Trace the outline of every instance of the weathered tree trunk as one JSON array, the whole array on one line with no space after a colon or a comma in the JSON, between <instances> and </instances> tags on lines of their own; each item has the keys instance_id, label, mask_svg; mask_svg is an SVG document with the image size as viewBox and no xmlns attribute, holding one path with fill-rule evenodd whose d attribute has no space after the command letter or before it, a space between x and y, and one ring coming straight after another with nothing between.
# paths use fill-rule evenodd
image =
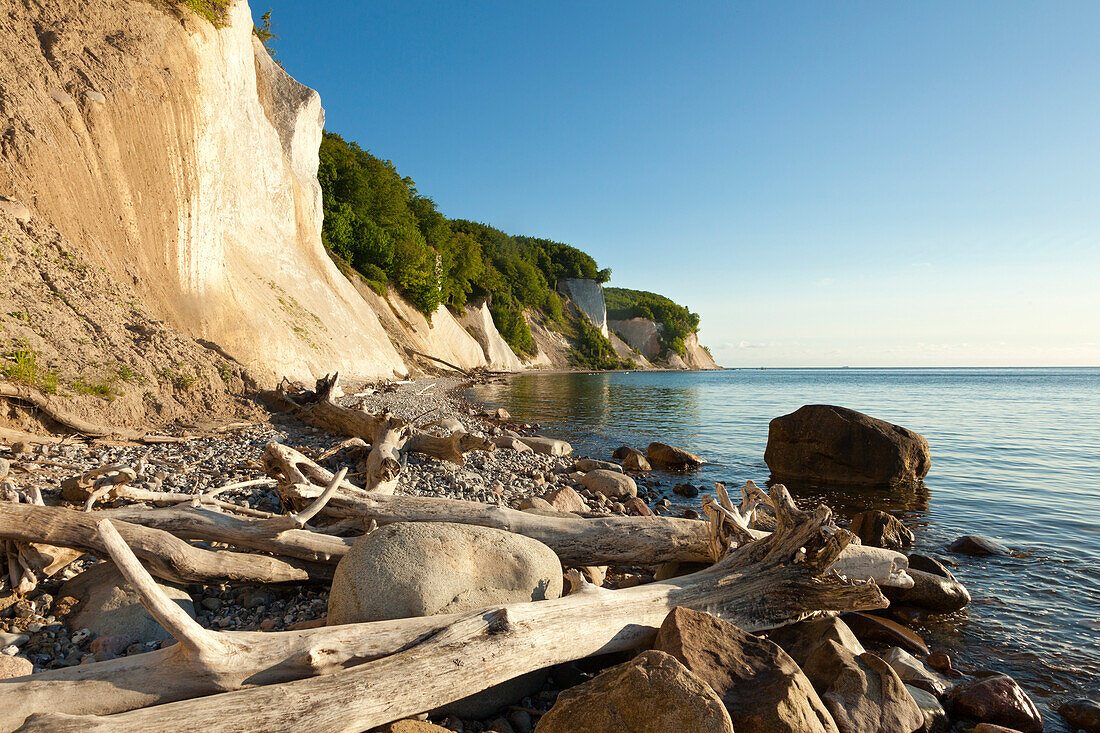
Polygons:
<instances>
[{"instance_id":1,"label":"weathered tree trunk","mask_svg":"<svg viewBox=\"0 0 1100 733\"><path fill-rule=\"evenodd\" d=\"M404 421L387 414L383 414L383 419L371 441L371 450L366 461L364 483L367 490L382 494L393 494L396 489L399 476L402 469L401 452L405 445L408 435L408 427Z\"/></svg>"},{"instance_id":2,"label":"weathered tree trunk","mask_svg":"<svg viewBox=\"0 0 1100 733\"><path fill-rule=\"evenodd\" d=\"M589 519L566 516L556 517L519 511L505 507L453 499L380 495L365 491L345 481L323 510L335 516L375 520L379 525L407 521L451 522L491 527L529 536L549 545L566 566L601 565L654 565L666 562L710 562L724 553L727 544L715 550L707 522L667 517L613 517ZM282 477L279 488L284 497L297 504L312 501L333 479L333 475L293 449L273 442L266 449L264 460L270 471ZM873 579L881 585L911 587L912 581L904 572L909 563L902 553L851 544L839 558L835 569L842 575L858 580ZM749 538L764 538L768 533L748 529Z\"/></svg>"},{"instance_id":3,"label":"weathered tree trunk","mask_svg":"<svg viewBox=\"0 0 1100 733\"><path fill-rule=\"evenodd\" d=\"M649 643L667 612L678 605L711 612L748 631L761 631L794 621L820 610L839 612L883 607L888 604L874 583L845 582L829 570L852 536L847 531L836 528L826 507L809 514L798 511L781 486L773 490L780 524L777 532L732 550L719 564L696 574L619 591L600 590L586 584L577 572L570 579L582 589L561 599L491 608L449 620L435 633L419 638L403 651L330 674L235 691L110 715L73 715L69 702L85 711L91 704L85 699L65 700L64 706L50 705L54 712L29 718L20 731L104 731L161 733L165 727L227 731L359 731L440 706L534 670L599 653L637 648ZM205 640L180 620L167 619L181 627L173 630L204 664L215 666L237 653L225 640ZM0 693L29 682L24 678L0 684ZM383 623L388 627L427 619L407 619ZM381 624L360 624L364 636ZM95 677L96 664L88 665L85 680ZM124 571L133 586L136 570L131 566ZM143 594L153 596L158 591L144 583ZM164 609L147 601L151 611L164 614ZM205 635L225 636L201 630Z\"/></svg>"},{"instance_id":4,"label":"weathered tree trunk","mask_svg":"<svg viewBox=\"0 0 1100 733\"><path fill-rule=\"evenodd\" d=\"M333 570L331 565L292 560L255 554L224 551L212 551L193 546L169 533L158 529L119 522L115 525L128 543L157 576L173 582L215 584L226 582L270 583L295 582L331 577ZM0 502L0 539L39 543L77 549L106 558L107 553L96 532L97 520L94 514L62 508Z\"/></svg>"}]
</instances>

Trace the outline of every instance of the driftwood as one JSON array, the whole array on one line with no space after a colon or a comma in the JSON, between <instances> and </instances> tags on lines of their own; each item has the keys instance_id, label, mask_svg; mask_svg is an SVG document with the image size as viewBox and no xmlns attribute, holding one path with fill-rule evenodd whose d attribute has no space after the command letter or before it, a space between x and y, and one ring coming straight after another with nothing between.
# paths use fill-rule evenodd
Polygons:
<instances>
[{"instance_id":1,"label":"driftwood","mask_svg":"<svg viewBox=\"0 0 1100 733\"><path fill-rule=\"evenodd\" d=\"M576 591L562 599L490 608L460 617L428 617L314 630L319 635L350 629L357 639L388 633L406 637L400 651L347 669L277 684L262 684L288 668L278 664L253 669L261 678L248 678L248 669L236 668L236 677L261 686L113 714L80 714L92 709L121 708L105 696L59 694L96 685L113 690L111 662L82 666L83 676L66 683L37 682L43 675L0 682L3 699L21 701L17 713L4 713L8 721L28 713L51 711L28 718L20 731L105 731L161 733L165 727L227 731L359 731L435 708L534 670L595 654L639 648L651 642L658 626L672 607L684 606L714 613L749 631L764 631L824 610L838 612L886 607L887 602L875 584L845 581L829 570L852 536L834 525L828 508L801 513L781 486L772 489L780 528L774 533L731 550L722 561L699 573L619 591L601 590L587 584L577 571L570 574ZM150 661L148 676L164 681L159 700L169 699L178 688L215 687L225 675L217 670L239 663L245 668L256 664L256 656L233 645L240 636L205 631L174 609L148 578L139 578L140 564L125 555L121 538L105 539L125 575L149 608L180 641L177 657L187 657L201 672L168 677L166 653ZM342 655L337 644L311 647L297 671L298 676L317 675L319 661ZM294 632L268 634L275 639L301 639ZM147 654L112 662L138 665ZM127 688L123 695L132 701L139 694ZM432 622L443 622L433 634Z\"/></svg>"},{"instance_id":2,"label":"driftwood","mask_svg":"<svg viewBox=\"0 0 1100 733\"><path fill-rule=\"evenodd\" d=\"M331 577L333 569L329 564L311 563L256 554L225 551L212 551L193 546L165 531L118 521L116 526L127 542L157 576L173 582L215 584L227 582L269 583L300 582L312 579ZM107 551L96 532L97 520L94 514L62 508L0 502L0 539L22 542L34 542L79 550L103 557L107 557Z\"/></svg>"},{"instance_id":3,"label":"driftwood","mask_svg":"<svg viewBox=\"0 0 1100 733\"><path fill-rule=\"evenodd\" d=\"M654 565L666 562L712 562L726 551L729 541L716 552L707 522L667 517L612 517L591 519L536 514L488 504L443 498L391 496L370 493L344 480L323 511L334 516L376 521L379 525L407 521L451 522L491 527L529 536L551 547L566 566L603 565ZM333 475L290 447L272 442L265 451L264 464L283 479L278 490L293 504L313 501L333 479ZM874 579L878 584L910 588L913 580L904 572L909 563L903 554L879 548L850 545L838 560L836 571L853 579ZM747 538L761 539L769 533L748 529Z\"/></svg>"}]
</instances>

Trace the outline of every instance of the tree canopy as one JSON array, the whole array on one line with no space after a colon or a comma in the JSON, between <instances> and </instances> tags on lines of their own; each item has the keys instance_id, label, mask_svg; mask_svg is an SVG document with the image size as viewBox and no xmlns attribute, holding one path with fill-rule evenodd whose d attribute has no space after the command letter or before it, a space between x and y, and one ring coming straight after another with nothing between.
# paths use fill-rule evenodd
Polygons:
<instances>
[{"instance_id":1,"label":"tree canopy","mask_svg":"<svg viewBox=\"0 0 1100 733\"><path fill-rule=\"evenodd\" d=\"M650 319L661 325L661 336L663 344L683 356L686 350L685 339L698 331L700 320L699 315L663 296L653 292L611 287L606 287L604 291L608 320L623 320L639 317Z\"/></svg>"}]
</instances>

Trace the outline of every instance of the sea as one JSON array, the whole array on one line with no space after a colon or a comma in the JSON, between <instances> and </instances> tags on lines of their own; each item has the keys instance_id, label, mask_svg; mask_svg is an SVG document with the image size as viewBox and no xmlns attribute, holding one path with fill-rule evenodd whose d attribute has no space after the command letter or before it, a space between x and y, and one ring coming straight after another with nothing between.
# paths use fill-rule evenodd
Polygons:
<instances>
[{"instance_id":1,"label":"sea","mask_svg":"<svg viewBox=\"0 0 1100 733\"><path fill-rule=\"evenodd\" d=\"M1100 368L1015 369L765 369L696 372L526 373L471 389L471 397L491 406L507 408L515 420L540 424L540 434L569 440L576 454L607 459L620 444L643 449L654 440L681 446L704 457L709 463L688 475L654 472L675 506L698 508L700 502L671 494L672 485L686 481L712 492L714 481L726 481L734 497L746 478L764 485L771 477L763 459L770 420L808 404L837 404L910 428L929 440L932 468L920 486L885 490L831 488L786 484L803 507L825 502L844 520L866 509L883 509L902 519L916 534L915 551L941 555L958 564L952 570L973 596L972 604L957 613L936 617L918 629L934 649L949 652L963 669L992 669L1012 675L1043 710L1049 732L1069 729L1048 711L1070 697L1100 692ZM980 558L948 553L945 546L962 534L977 534L998 540L1012 549L1011 555Z\"/></svg>"}]
</instances>

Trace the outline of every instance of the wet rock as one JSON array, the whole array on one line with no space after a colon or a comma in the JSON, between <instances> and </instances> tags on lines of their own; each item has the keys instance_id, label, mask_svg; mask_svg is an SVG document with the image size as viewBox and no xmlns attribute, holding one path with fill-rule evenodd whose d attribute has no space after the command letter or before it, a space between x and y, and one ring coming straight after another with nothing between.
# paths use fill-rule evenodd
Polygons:
<instances>
[{"instance_id":1,"label":"wet rock","mask_svg":"<svg viewBox=\"0 0 1100 733\"><path fill-rule=\"evenodd\" d=\"M80 600L75 613L67 620L71 629L87 629L94 636L128 636L136 642L164 641L172 637L148 612L141 603L138 594L134 592L112 563L106 562L95 565L71 579L61 589L59 597L72 597ZM191 596L181 589L172 586L161 584L162 591L191 617L196 616Z\"/></svg>"},{"instance_id":2,"label":"wet rock","mask_svg":"<svg viewBox=\"0 0 1100 733\"><path fill-rule=\"evenodd\" d=\"M682 518L689 519L697 520L701 518L701 516L699 512L693 509L686 509L682 511L681 516Z\"/></svg>"},{"instance_id":3,"label":"wet rock","mask_svg":"<svg viewBox=\"0 0 1100 733\"><path fill-rule=\"evenodd\" d=\"M781 479L845 485L886 486L916 482L927 474L931 464L928 442L915 432L843 407L827 405L807 405L792 413L773 419L770 424L765 460L774 476Z\"/></svg>"},{"instance_id":4,"label":"wet rock","mask_svg":"<svg viewBox=\"0 0 1100 733\"><path fill-rule=\"evenodd\" d=\"M615 463L588 458L577 459L574 465L573 470L585 473L594 470L607 470L622 473L623 467Z\"/></svg>"},{"instance_id":5,"label":"wet rock","mask_svg":"<svg viewBox=\"0 0 1100 733\"><path fill-rule=\"evenodd\" d=\"M908 589L884 587L883 592L890 601L925 608L940 613L948 613L961 609L972 600L966 588L958 581L918 570L908 569L908 574L914 579L914 586Z\"/></svg>"},{"instance_id":6,"label":"wet rock","mask_svg":"<svg viewBox=\"0 0 1100 733\"><path fill-rule=\"evenodd\" d=\"M29 675L33 673L34 665L27 659L18 656L0 655L0 680Z\"/></svg>"},{"instance_id":7,"label":"wet rock","mask_svg":"<svg viewBox=\"0 0 1100 733\"><path fill-rule=\"evenodd\" d=\"M654 648L673 655L717 693L726 707L738 733L818 733L837 731L835 724L806 676L791 657L778 644L742 631L732 624L705 613L678 607L667 615L654 641Z\"/></svg>"},{"instance_id":8,"label":"wet rock","mask_svg":"<svg viewBox=\"0 0 1100 733\"><path fill-rule=\"evenodd\" d=\"M914 535L902 522L892 515L879 510L868 510L857 515L851 522L850 531L860 538L861 542L866 545L894 550L901 550L910 546L914 539Z\"/></svg>"},{"instance_id":9,"label":"wet rock","mask_svg":"<svg viewBox=\"0 0 1100 733\"><path fill-rule=\"evenodd\" d=\"M891 617L895 620L904 625L911 626L924 624L933 613L933 612L927 609L913 606L896 604L892 603L888 610Z\"/></svg>"},{"instance_id":10,"label":"wet rock","mask_svg":"<svg viewBox=\"0 0 1100 733\"><path fill-rule=\"evenodd\" d=\"M948 692L944 699L948 710L953 716L1015 728L1023 733L1042 733L1043 725L1041 717L1035 705L1019 685L1008 675L995 674L991 676L963 682Z\"/></svg>"},{"instance_id":11,"label":"wet rock","mask_svg":"<svg viewBox=\"0 0 1100 733\"><path fill-rule=\"evenodd\" d=\"M945 653L934 653L929 655L927 660L928 664L931 668L942 672L943 671L953 670L951 657Z\"/></svg>"},{"instance_id":12,"label":"wet rock","mask_svg":"<svg viewBox=\"0 0 1100 733\"><path fill-rule=\"evenodd\" d=\"M1023 733L1014 728L1009 728L1004 726L987 723L980 723L971 730L970 733Z\"/></svg>"},{"instance_id":13,"label":"wet rock","mask_svg":"<svg viewBox=\"0 0 1100 733\"><path fill-rule=\"evenodd\" d=\"M559 511L579 513L588 511L588 507L583 498L573 489L567 485L551 490L544 494L543 499L554 509Z\"/></svg>"},{"instance_id":14,"label":"wet rock","mask_svg":"<svg viewBox=\"0 0 1100 733\"><path fill-rule=\"evenodd\" d=\"M597 469L584 474L580 479L581 485L593 492L600 492L609 497L630 496L637 496L638 492L637 485L633 479L621 473Z\"/></svg>"},{"instance_id":15,"label":"wet rock","mask_svg":"<svg viewBox=\"0 0 1100 733\"><path fill-rule=\"evenodd\" d=\"M644 455L637 451L633 451L622 458L622 468L628 471L645 473L653 470L651 465Z\"/></svg>"},{"instance_id":16,"label":"wet rock","mask_svg":"<svg viewBox=\"0 0 1100 733\"><path fill-rule=\"evenodd\" d=\"M908 554L909 568L954 580L956 579L949 569L939 560L930 556L917 553Z\"/></svg>"},{"instance_id":17,"label":"wet rock","mask_svg":"<svg viewBox=\"0 0 1100 733\"><path fill-rule=\"evenodd\" d=\"M1011 553L1008 547L994 540L976 535L964 535L953 541L946 549L953 552L978 556L1005 555Z\"/></svg>"},{"instance_id":18,"label":"wet rock","mask_svg":"<svg viewBox=\"0 0 1100 733\"><path fill-rule=\"evenodd\" d=\"M683 469L688 468L695 468L705 463L704 459L683 449L659 442L653 442L648 447L646 453L647 460L651 465L663 468Z\"/></svg>"},{"instance_id":19,"label":"wet rock","mask_svg":"<svg viewBox=\"0 0 1100 733\"><path fill-rule=\"evenodd\" d=\"M560 597L563 588L559 558L546 545L525 536L490 528L435 522L389 524L357 540L335 571L328 606L328 625L333 625L467 611L500 603L540 600Z\"/></svg>"},{"instance_id":20,"label":"wet rock","mask_svg":"<svg viewBox=\"0 0 1100 733\"><path fill-rule=\"evenodd\" d=\"M695 731L711 733L734 733L730 716L715 692L671 655L655 650L641 653L632 661L610 668L591 680L560 693L553 707L540 719L535 729L536 733L577 733L581 731L621 731L625 733L668 733L674 731Z\"/></svg>"},{"instance_id":21,"label":"wet rock","mask_svg":"<svg viewBox=\"0 0 1100 733\"><path fill-rule=\"evenodd\" d=\"M830 618L812 619L785 626L768 633L768 638L781 646L800 666L804 666L812 654L827 641L833 641L857 655L867 651L844 622L835 616Z\"/></svg>"},{"instance_id":22,"label":"wet rock","mask_svg":"<svg viewBox=\"0 0 1100 733\"><path fill-rule=\"evenodd\" d=\"M844 621L860 641L876 641L901 647L910 652L925 655L929 654L929 649L919 634L888 619L859 612L855 612L842 615Z\"/></svg>"},{"instance_id":23,"label":"wet rock","mask_svg":"<svg viewBox=\"0 0 1100 733\"><path fill-rule=\"evenodd\" d=\"M902 649L895 647L886 651L882 656L883 660L890 665L902 680L907 684L924 690L938 697L943 695L948 686L946 681L926 668L923 662Z\"/></svg>"},{"instance_id":24,"label":"wet rock","mask_svg":"<svg viewBox=\"0 0 1100 733\"><path fill-rule=\"evenodd\" d=\"M619 460L625 460L630 455L645 456L642 452L634 448L626 446L621 446L612 451L612 457Z\"/></svg>"},{"instance_id":25,"label":"wet rock","mask_svg":"<svg viewBox=\"0 0 1100 733\"><path fill-rule=\"evenodd\" d=\"M1078 698L1066 702L1059 706L1058 711L1075 729L1083 730L1087 733L1100 733L1100 703L1084 698Z\"/></svg>"},{"instance_id":26,"label":"wet rock","mask_svg":"<svg viewBox=\"0 0 1100 733\"><path fill-rule=\"evenodd\" d=\"M673 491L675 494L689 498L694 498L698 496L699 491L696 487L686 483L678 484L673 487Z\"/></svg>"},{"instance_id":27,"label":"wet rock","mask_svg":"<svg viewBox=\"0 0 1100 733\"><path fill-rule=\"evenodd\" d=\"M944 733L948 730L949 724L946 712L935 695L906 683L905 686L919 709L924 719L922 727L918 729L920 733Z\"/></svg>"}]
</instances>

